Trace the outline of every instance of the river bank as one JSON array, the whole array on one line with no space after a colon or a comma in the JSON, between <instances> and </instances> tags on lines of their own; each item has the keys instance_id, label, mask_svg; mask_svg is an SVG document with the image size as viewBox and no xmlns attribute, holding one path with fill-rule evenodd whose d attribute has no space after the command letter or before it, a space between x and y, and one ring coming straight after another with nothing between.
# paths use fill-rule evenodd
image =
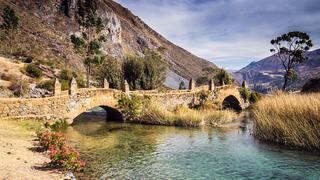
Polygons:
<instances>
[{"instance_id":1,"label":"river bank","mask_svg":"<svg viewBox=\"0 0 320 180\"><path fill-rule=\"evenodd\" d=\"M46 167L46 164L50 162L50 160L44 153L40 153L35 151L34 141L35 137L35 131L40 127L42 123L35 121L25 121L21 122L15 121L9 121L1 120L0 133L0 175L1 179L37 179L41 180L45 179L48 180L65 179L62 173L56 170L51 169Z\"/></svg>"}]
</instances>

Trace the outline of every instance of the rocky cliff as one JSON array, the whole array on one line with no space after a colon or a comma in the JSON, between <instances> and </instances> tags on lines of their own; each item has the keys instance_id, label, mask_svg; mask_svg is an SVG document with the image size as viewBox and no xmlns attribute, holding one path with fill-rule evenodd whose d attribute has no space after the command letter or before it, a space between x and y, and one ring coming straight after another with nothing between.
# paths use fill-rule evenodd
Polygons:
<instances>
[{"instance_id":1,"label":"rocky cliff","mask_svg":"<svg viewBox=\"0 0 320 180\"><path fill-rule=\"evenodd\" d=\"M4 7L5 5L9 5L14 8L20 18L19 33L15 39L16 48L18 49L16 55L21 56L32 56L36 61L56 67L67 67L84 71L83 60L79 55L74 52L73 47L70 41L70 35L79 32L79 25L76 19L76 15L78 7L78 0L0 0L0 7ZM191 78L196 78L200 76L203 68L208 66L215 67L215 65L190 53L182 48L175 45L163 37L148 26L138 17L134 15L127 9L112 0L97 0L98 8L98 15L102 18L104 27L101 33L107 37L107 41L103 45L103 53L116 57L120 59L125 56L130 55L142 55L144 48L156 50L160 52L164 58L170 65L170 71L168 74L166 84L178 84L179 81ZM0 51L3 55L4 52Z\"/></svg>"}]
</instances>

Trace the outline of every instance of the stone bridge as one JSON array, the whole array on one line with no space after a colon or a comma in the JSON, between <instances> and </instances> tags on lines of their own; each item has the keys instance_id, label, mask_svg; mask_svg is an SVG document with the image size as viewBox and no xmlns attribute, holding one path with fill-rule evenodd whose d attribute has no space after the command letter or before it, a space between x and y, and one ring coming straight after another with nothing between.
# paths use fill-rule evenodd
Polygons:
<instances>
[{"instance_id":1,"label":"stone bridge","mask_svg":"<svg viewBox=\"0 0 320 180\"><path fill-rule=\"evenodd\" d=\"M238 110L244 104L241 98L237 87L231 86L214 87L213 83L206 86L195 88L193 80L190 81L189 90L170 90L162 92L158 91L129 91L129 87L126 82L122 91L108 88L108 82L104 83L104 88L92 88L78 89L74 78L70 84L70 91L61 91L61 85L57 80L55 84L54 96L43 98L4 98L0 99L0 119L44 119L48 120L63 119L67 119L69 123L72 123L75 118L80 114L96 107L101 107L107 111L107 118L112 116L112 118L122 118L121 114L117 109L117 104L119 97L123 94L147 96L159 102L164 104L169 108L181 104L188 105L195 102L200 91L204 91L207 92L211 98L221 105L221 108L232 108Z\"/></svg>"}]
</instances>

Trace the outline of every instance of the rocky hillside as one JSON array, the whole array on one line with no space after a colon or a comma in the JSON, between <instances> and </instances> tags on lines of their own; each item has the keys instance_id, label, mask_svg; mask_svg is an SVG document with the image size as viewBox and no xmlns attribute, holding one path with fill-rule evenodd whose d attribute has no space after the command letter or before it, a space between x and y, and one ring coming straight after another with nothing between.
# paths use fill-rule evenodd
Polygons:
<instances>
[{"instance_id":1,"label":"rocky hillside","mask_svg":"<svg viewBox=\"0 0 320 180\"><path fill-rule=\"evenodd\" d=\"M273 89L279 89L282 87L284 71L280 60L274 55L269 57L268 57L257 62L253 62L249 64L249 65L238 71L233 73L235 79L239 82L246 80L251 88L261 92L265 92L269 91ZM294 89L300 90L303 85L311 78L320 78L320 49L316 49L318 50L311 51L307 53L308 60L302 64L297 66L298 80L292 84L291 84L289 88Z\"/></svg>"},{"instance_id":2,"label":"rocky hillside","mask_svg":"<svg viewBox=\"0 0 320 180\"><path fill-rule=\"evenodd\" d=\"M84 73L83 59L77 54L76 54L70 41L70 35L79 32L79 25L76 19L76 15L78 8L78 0L0 0L0 9L6 5L10 5L14 9L20 18L19 33L14 40L16 45L14 51L16 56L31 56L36 62L57 68L62 68L67 67ZM104 27L101 34L107 37L107 41L103 44L103 53L116 57L120 59L125 56L130 55L142 55L144 49L148 48L160 52L170 65L170 70L165 84L173 86L183 80L199 77L203 68L208 66L215 67L215 65L190 53L167 40L148 26L138 17L134 15L127 9L112 0L97 0L98 8L98 15L102 18ZM5 55L3 51L5 44L0 42L0 54Z\"/></svg>"}]
</instances>

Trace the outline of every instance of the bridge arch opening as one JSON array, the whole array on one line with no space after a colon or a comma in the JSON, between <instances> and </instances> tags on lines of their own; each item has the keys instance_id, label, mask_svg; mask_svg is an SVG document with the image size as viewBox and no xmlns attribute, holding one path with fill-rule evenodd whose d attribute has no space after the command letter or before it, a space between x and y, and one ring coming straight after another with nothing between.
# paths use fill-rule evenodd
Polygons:
<instances>
[{"instance_id":1,"label":"bridge arch opening","mask_svg":"<svg viewBox=\"0 0 320 180\"><path fill-rule=\"evenodd\" d=\"M103 120L108 121L123 121L123 117L121 112L114 108L107 106L97 106L87 111L83 112L73 119L72 123L74 124L78 122L89 121L99 121Z\"/></svg>"},{"instance_id":2,"label":"bridge arch opening","mask_svg":"<svg viewBox=\"0 0 320 180\"><path fill-rule=\"evenodd\" d=\"M225 109L231 109L239 112L240 110L241 112L242 108L240 104L240 101L234 96L232 95L227 96L223 101L222 104L222 108Z\"/></svg>"}]
</instances>

